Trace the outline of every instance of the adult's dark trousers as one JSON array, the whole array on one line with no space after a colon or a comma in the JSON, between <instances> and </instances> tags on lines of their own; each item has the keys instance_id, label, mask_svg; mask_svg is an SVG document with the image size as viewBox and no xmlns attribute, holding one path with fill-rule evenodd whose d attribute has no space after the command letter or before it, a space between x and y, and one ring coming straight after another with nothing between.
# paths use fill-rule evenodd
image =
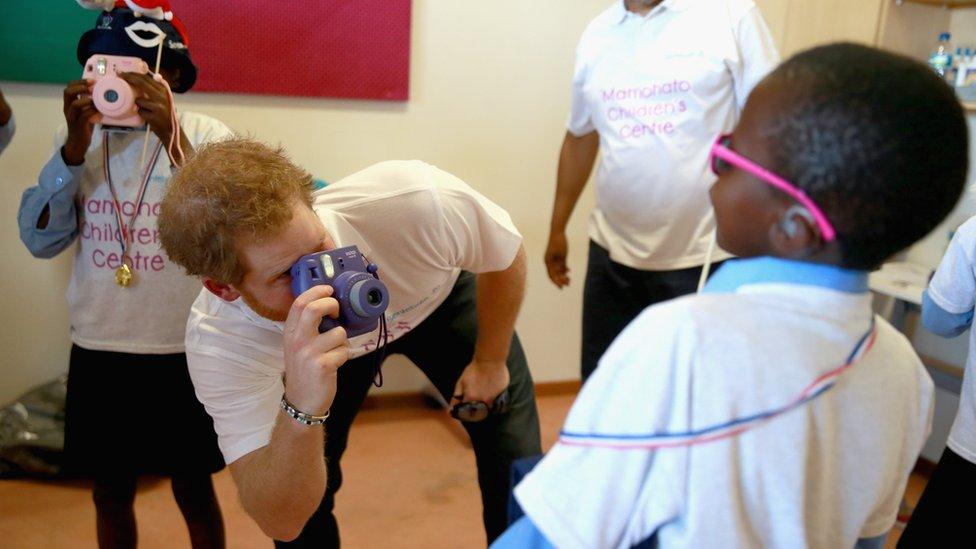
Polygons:
<instances>
[{"instance_id":1,"label":"adult's dark trousers","mask_svg":"<svg viewBox=\"0 0 976 549\"><path fill-rule=\"evenodd\" d=\"M483 519L489 544L506 529L511 464L516 459L541 453L539 424L532 380L519 339L514 335L507 362L510 377L508 409L506 413L491 416L479 423L462 423L471 440L475 455L483 507ZM476 275L462 272L448 298L422 323L388 346L388 354L403 354L420 368L446 400L450 400L461 373L472 360L478 331L476 309ZM339 547L339 530L333 511L336 493L342 485L341 459L347 444L349 429L374 379L375 355L371 353L348 362L339 369L337 394L325 426L325 454L328 476L327 489L321 504L297 539L289 543L276 541L276 547L313 547L317 549ZM390 455L390 467L396 467L397 456ZM368 497L382 497L382 494L373 494Z\"/></svg>"},{"instance_id":2,"label":"adult's dark trousers","mask_svg":"<svg viewBox=\"0 0 976 549\"><path fill-rule=\"evenodd\" d=\"M596 369L600 359L612 342L634 318L651 305L695 292L701 275L702 266L666 271L646 271L626 266L611 260L606 249L591 241L589 247L587 270L584 285L582 331L581 376L584 382ZM721 263L715 263L710 272L714 273Z\"/></svg>"},{"instance_id":3,"label":"adult's dark trousers","mask_svg":"<svg viewBox=\"0 0 976 549\"><path fill-rule=\"evenodd\" d=\"M973 506L973 498L976 493L976 464L965 459L948 448L946 448L911 517L898 541L898 548L957 547L972 547L974 542L972 530L969 526L974 517Z\"/></svg>"}]
</instances>

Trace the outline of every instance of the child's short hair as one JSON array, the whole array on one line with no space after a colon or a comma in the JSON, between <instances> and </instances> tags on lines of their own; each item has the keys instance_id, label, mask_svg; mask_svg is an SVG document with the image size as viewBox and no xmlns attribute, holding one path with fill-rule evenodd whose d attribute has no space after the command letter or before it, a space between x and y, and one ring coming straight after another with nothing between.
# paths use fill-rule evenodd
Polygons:
<instances>
[{"instance_id":1,"label":"child's short hair","mask_svg":"<svg viewBox=\"0 0 976 549\"><path fill-rule=\"evenodd\" d=\"M768 77L788 93L781 116L763 131L775 158L774 170L800 187L823 208L837 229L843 267L870 270L930 232L949 214L963 192L968 162L968 136L964 112L952 89L925 65L900 55L850 43L839 43L803 51L783 63Z\"/></svg>"}]
</instances>

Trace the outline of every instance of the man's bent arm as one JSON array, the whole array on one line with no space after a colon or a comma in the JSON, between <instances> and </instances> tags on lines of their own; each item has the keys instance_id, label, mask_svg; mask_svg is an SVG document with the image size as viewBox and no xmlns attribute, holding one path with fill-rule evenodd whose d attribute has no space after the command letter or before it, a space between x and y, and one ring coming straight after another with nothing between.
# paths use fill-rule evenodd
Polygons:
<instances>
[{"instance_id":1,"label":"man's bent arm","mask_svg":"<svg viewBox=\"0 0 976 549\"><path fill-rule=\"evenodd\" d=\"M478 334L475 350L475 362L505 362L508 355L516 321L523 299L526 280L526 263L524 247L520 247L511 265L503 271L480 273L477 278L477 300Z\"/></svg>"},{"instance_id":2,"label":"man's bent arm","mask_svg":"<svg viewBox=\"0 0 976 549\"><path fill-rule=\"evenodd\" d=\"M236 484L242 504L245 510L268 536L278 540L289 541L299 536L305 524L321 503L326 487L327 476L324 460L324 435L322 426L306 426L279 412L269 445L251 452L231 463L229 467Z\"/></svg>"}]
</instances>

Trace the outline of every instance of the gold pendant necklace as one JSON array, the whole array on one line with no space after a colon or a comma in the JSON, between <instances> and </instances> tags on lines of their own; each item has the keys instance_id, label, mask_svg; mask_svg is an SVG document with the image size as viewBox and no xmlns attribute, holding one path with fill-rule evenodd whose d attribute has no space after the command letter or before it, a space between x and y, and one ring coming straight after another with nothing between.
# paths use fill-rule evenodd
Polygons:
<instances>
[{"instance_id":1,"label":"gold pendant necklace","mask_svg":"<svg viewBox=\"0 0 976 549\"><path fill-rule=\"evenodd\" d=\"M122 288L127 288L135 282L135 273L131 265L132 261L129 255L131 245L129 231L136 221L142 206L150 177L155 165L162 147L162 142L158 143L142 178L140 187L137 194L138 200L135 204L135 209L128 222L123 219L122 208L112 180L110 168L110 155L108 143L109 131L104 131L103 136L103 173L108 184L112 196L119 233L119 239L122 249L122 265L115 270L115 283Z\"/></svg>"},{"instance_id":2,"label":"gold pendant necklace","mask_svg":"<svg viewBox=\"0 0 976 549\"><path fill-rule=\"evenodd\" d=\"M134 277L131 269L127 263L123 263L115 272L115 278L117 285L123 288L127 288L132 282Z\"/></svg>"}]
</instances>

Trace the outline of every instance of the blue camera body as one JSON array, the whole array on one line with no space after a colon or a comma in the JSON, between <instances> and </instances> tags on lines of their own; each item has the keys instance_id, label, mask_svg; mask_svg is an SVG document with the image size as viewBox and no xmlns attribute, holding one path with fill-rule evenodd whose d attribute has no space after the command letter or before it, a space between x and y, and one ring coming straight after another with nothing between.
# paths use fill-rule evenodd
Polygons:
<instances>
[{"instance_id":1,"label":"blue camera body","mask_svg":"<svg viewBox=\"0 0 976 549\"><path fill-rule=\"evenodd\" d=\"M389 305L389 295L386 286L377 276L378 266L366 261L355 245L303 256L291 267L292 293L296 297L316 285L331 285L334 290L333 297L339 301L339 318L323 317L319 326L319 333L341 326L345 328L349 338L369 333L376 329L379 322Z\"/></svg>"}]
</instances>

